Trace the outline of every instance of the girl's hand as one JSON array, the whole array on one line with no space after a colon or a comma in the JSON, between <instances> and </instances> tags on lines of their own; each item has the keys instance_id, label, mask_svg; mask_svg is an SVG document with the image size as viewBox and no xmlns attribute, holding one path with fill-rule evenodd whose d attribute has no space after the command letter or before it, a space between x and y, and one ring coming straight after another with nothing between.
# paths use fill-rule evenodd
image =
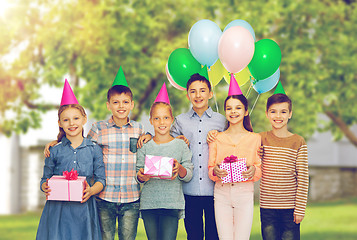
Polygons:
<instances>
[{"instance_id":1,"label":"girl's hand","mask_svg":"<svg viewBox=\"0 0 357 240\"><path fill-rule=\"evenodd\" d=\"M175 138L183 140L189 147L189 142L187 138L183 135L180 135Z\"/></svg>"},{"instance_id":2,"label":"girl's hand","mask_svg":"<svg viewBox=\"0 0 357 240\"><path fill-rule=\"evenodd\" d=\"M260 146L257 152L261 159L263 158L264 154L264 146Z\"/></svg>"},{"instance_id":3,"label":"girl's hand","mask_svg":"<svg viewBox=\"0 0 357 240\"><path fill-rule=\"evenodd\" d=\"M294 214L294 222L297 224L301 223L304 217L305 216L301 216Z\"/></svg>"},{"instance_id":4,"label":"girl's hand","mask_svg":"<svg viewBox=\"0 0 357 240\"><path fill-rule=\"evenodd\" d=\"M48 180L50 179L46 179L46 182L43 183L41 187L46 196L46 200L47 200L47 196L49 196L51 191L51 190L48 185Z\"/></svg>"},{"instance_id":5,"label":"girl's hand","mask_svg":"<svg viewBox=\"0 0 357 240\"><path fill-rule=\"evenodd\" d=\"M247 171L242 172L242 176L245 178L248 178L250 181L254 176L256 169L254 165L248 166L247 164Z\"/></svg>"},{"instance_id":6,"label":"girl's hand","mask_svg":"<svg viewBox=\"0 0 357 240\"><path fill-rule=\"evenodd\" d=\"M138 180L142 183L147 182L149 179L150 181L150 176L146 175L144 175L144 169L142 168L140 168L137 174L137 176Z\"/></svg>"},{"instance_id":7,"label":"girl's hand","mask_svg":"<svg viewBox=\"0 0 357 240\"><path fill-rule=\"evenodd\" d=\"M228 174L226 170L222 169L219 168L219 164L217 163L215 167L213 169L214 174L218 177L221 178L225 177Z\"/></svg>"},{"instance_id":8,"label":"girl's hand","mask_svg":"<svg viewBox=\"0 0 357 240\"><path fill-rule=\"evenodd\" d=\"M152 136L149 134L144 134L146 135L141 135L138 140L137 144L137 148L141 148L142 147L144 143L146 143L152 139Z\"/></svg>"},{"instance_id":9,"label":"girl's hand","mask_svg":"<svg viewBox=\"0 0 357 240\"><path fill-rule=\"evenodd\" d=\"M218 132L217 130L213 130L209 131L207 135L207 139L206 139L208 144L215 141L217 136Z\"/></svg>"},{"instance_id":10,"label":"girl's hand","mask_svg":"<svg viewBox=\"0 0 357 240\"><path fill-rule=\"evenodd\" d=\"M87 181L85 181L85 188L83 192L83 195L81 203L83 203L87 201L93 194L94 196L94 192L92 186L91 188Z\"/></svg>"},{"instance_id":11,"label":"girl's hand","mask_svg":"<svg viewBox=\"0 0 357 240\"><path fill-rule=\"evenodd\" d=\"M44 154L44 155L46 158L50 156L50 153L49 148L54 146L58 143L57 140L55 140L45 145Z\"/></svg>"},{"instance_id":12,"label":"girl's hand","mask_svg":"<svg viewBox=\"0 0 357 240\"><path fill-rule=\"evenodd\" d=\"M173 180L178 176L179 172L179 165L180 165L176 159L174 159L172 174L171 180Z\"/></svg>"}]
</instances>

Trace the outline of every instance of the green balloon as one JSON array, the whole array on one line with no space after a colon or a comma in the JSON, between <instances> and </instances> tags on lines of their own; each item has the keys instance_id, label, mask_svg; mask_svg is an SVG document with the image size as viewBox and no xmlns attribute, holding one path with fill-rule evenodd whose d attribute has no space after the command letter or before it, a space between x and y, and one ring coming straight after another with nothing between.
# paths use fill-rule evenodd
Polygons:
<instances>
[{"instance_id":1,"label":"green balloon","mask_svg":"<svg viewBox=\"0 0 357 240\"><path fill-rule=\"evenodd\" d=\"M248 67L252 75L256 80L260 80L265 79L269 77L276 72L280 65L282 56L280 48L278 44L274 41L270 39L263 39L255 42L255 49L253 57L251 61L248 65Z\"/></svg>"},{"instance_id":2,"label":"green balloon","mask_svg":"<svg viewBox=\"0 0 357 240\"><path fill-rule=\"evenodd\" d=\"M171 53L168 59L168 69L173 81L180 86L186 88L186 86L187 82L192 74L199 73L201 69L201 64L194 58L189 50L190 49L182 48L178 48Z\"/></svg>"}]
</instances>

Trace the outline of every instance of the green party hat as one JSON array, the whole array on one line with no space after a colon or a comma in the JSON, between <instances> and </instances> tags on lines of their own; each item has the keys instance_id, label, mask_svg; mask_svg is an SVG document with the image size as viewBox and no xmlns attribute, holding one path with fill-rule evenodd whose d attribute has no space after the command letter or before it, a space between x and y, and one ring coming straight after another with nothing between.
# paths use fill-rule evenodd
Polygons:
<instances>
[{"instance_id":1,"label":"green party hat","mask_svg":"<svg viewBox=\"0 0 357 240\"><path fill-rule=\"evenodd\" d=\"M118 85L122 85L128 87L128 85L123 71L121 65L116 76L112 85L113 86Z\"/></svg>"},{"instance_id":2,"label":"green party hat","mask_svg":"<svg viewBox=\"0 0 357 240\"><path fill-rule=\"evenodd\" d=\"M202 67L199 73L202 77L203 75L208 81L209 79L207 67L205 64L203 68Z\"/></svg>"},{"instance_id":3,"label":"green party hat","mask_svg":"<svg viewBox=\"0 0 357 240\"><path fill-rule=\"evenodd\" d=\"M285 94L286 96L286 94L280 81L279 81L276 88L274 92L274 94Z\"/></svg>"}]
</instances>

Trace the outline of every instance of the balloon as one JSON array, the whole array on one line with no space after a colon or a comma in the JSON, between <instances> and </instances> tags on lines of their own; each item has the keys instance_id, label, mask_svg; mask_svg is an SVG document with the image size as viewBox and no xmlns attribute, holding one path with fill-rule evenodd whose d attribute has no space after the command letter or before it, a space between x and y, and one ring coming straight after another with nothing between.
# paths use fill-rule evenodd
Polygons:
<instances>
[{"instance_id":1,"label":"balloon","mask_svg":"<svg viewBox=\"0 0 357 240\"><path fill-rule=\"evenodd\" d=\"M165 70L167 78L172 86L176 88L177 89L184 91L187 89L185 88L184 88L175 83L172 78L168 70L168 64L166 64Z\"/></svg>"},{"instance_id":2,"label":"balloon","mask_svg":"<svg viewBox=\"0 0 357 240\"><path fill-rule=\"evenodd\" d=\"M251 61L248 66L250 71L252 75L255 79L260 80L264 79L270 76L276 72L280 65L282 56L281 51L277 43L270 39L263 39L255 42L255 50L254 55Z\"/></svg>"},{"instance_id":3,"label":"balloon","mask_svg":"<svg viewBox=\"0 0 357 240\"><path fill-rule=\"evenodd\" d=\"M221 30L217 24L207 19L203 19L195 23L190 30L188 38L188 42L189 48L192 54L198 62L202 65L212 66L216 62L218 58L218 43L222 34Z\"/></svg>"},{"instance_id":4,"label":"balloon","mask_svg":"<svg viewBox=\"0 0 357 240\"><path fill-rule=\"evenodd\" d=\"M237 73L234 74L234 76L236 80L239 85L239 86L243 86L244 84L250 80L251 75L249 70L247 66L246 68L245 68L241 71ZM226 71L224 75L225 82L226 81L229 85L230 81L230 74Z\"/></svg>"},{"instance_id":5,"label":"balloon","mask_svg":"<svg viewBox=\"0 0 357 240\"><path fill-rule=\"evenodd\" d=\"M181 87L185 88L188 80L192 74L197 73L200 71L201 67L200 62L199 64L195 58L194 58L189 50L185 48L178 48L171 53L168 59L168 69L173 81L178 85Z\"/></svg>"},{"instance_id":6,"label":"balloon","mask_svg":"<svg viewBox=\"0 0 357 240\"><path fill-rule=\"evenodd\" d=\"M255 85L254 83L254 79L251 79L251 81L256 92L260 94L269 91L274 88L277 84L279 80L280 76L280 69L278 68L274 74L269 77L265 79L256 81Z\"/></svg>"},{"instance_id":7,"label":"balloon","mask_svg":"<svg viewBox=\"0 0 357 240\"><path fill-rule=\"evenodd\" d=\"M229 23L225 28L223 32L224 32L231 27L235 26L239 26L243 27L249 31L253 37L254 41L256 40L255 33L251 25L247 22L245 20L237 19L238 20L234 20Z\"/></svg>"},{"instance_id":8,"label":"balloon","mask_svg":"<svg viewBox=\"0 0 357 240\"><path fill-rule=\"evenodd\" d=\"M218 60L210 69L208 72L209 78L210 82L211 80L212 87L216 86L222 79L224 74L225 74L226 70L222 64L220 60Z\"/></svg>"},{"instance_id":9,"label":"balloon","mask_svg":"<svg viewBox=\"0 0 357 240\"><path fill-rule=\"evenodd\" d=\"M232 73L236 73L244 69L248 64L251 60L254 54L254 40L252 36L248 30L240 26L233 26L225 31L222 35L221 39L220 39L218 47L218 51L219 57L223 65L228 71Z\"/></svg>"}]
</instances>

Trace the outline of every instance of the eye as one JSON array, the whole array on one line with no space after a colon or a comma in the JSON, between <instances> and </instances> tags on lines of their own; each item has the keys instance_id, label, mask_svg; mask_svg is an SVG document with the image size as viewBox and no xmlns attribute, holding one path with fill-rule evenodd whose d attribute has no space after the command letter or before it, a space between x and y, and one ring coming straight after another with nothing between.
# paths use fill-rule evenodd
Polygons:
<instances>
[{"instance_id":1,"label":"eye","mask_svg":"<svg viewBox=\"0 0 357 240\"><path fill-rule=\"evenodd\" d=\"M130 102L128 101L123 102L126 104L127 104Z\"/></svg>"}]
</instances>

